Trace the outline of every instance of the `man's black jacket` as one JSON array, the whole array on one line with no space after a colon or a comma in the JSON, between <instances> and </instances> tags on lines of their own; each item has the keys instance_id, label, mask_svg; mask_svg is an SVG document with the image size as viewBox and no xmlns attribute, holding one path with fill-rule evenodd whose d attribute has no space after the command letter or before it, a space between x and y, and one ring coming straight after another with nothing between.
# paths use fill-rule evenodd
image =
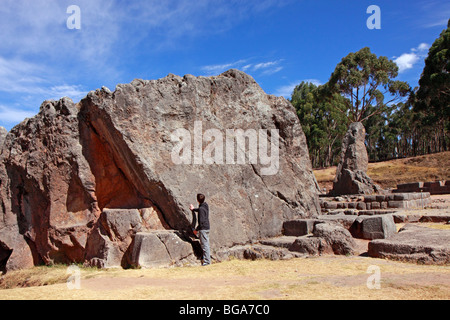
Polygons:
<instances>
[{"instance_id":1,"label":"man's black jacket","mask_svg":"<svg viewBox=\"0 0 450 320\"><path fill-rule=\"evenodd\" d=\"M194 212L198 212L198 225L197 230L210 230L209 217L209 209L208 204L205 202L201 204L200 203L199 207L192 210ZM193 219L192 226L194 229L196 222L196 217L194 213L193 214Z\"/></svg>"}]
</instances>

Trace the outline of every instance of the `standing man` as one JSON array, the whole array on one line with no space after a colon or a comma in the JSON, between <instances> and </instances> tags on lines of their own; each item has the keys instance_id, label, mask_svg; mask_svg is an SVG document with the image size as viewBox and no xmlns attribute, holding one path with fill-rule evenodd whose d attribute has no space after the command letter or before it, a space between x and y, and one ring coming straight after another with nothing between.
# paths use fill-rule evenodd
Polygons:
<instances>
[{"instance_id":1,"label":"standing man","mask_svg":"<svg viewBox=\"0 0 450 320\"><path fill-rule=\"evenodd\" d=\"M197 200L199 204L199 208L195 208L191 203L190 208L195 218L195 212L198 212L198 225L193 234L197 235L197 230L203 252L202 266L206 266L211 264L210 252L209 235L210 230L209 217L209 209L208 205L205 201L205 195L201 194L197 194Z\"/></svg>"}]
</instances>

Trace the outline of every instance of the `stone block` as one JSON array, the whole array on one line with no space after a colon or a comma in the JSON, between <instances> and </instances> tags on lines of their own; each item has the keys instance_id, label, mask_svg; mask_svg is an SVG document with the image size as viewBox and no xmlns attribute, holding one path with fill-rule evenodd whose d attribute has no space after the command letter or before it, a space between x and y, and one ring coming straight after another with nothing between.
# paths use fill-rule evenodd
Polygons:
<instances>
[{"instance_id":1,"label":"stone block","mask_svg":"<svg viewBox=\"0 0 450 320\"><path fill-rule=\"evenodd\" d=\"M355 253L356 244L349 231L345 228L339 225L332 224L326 223L320 223L315 226L314 233L314 237L323 238L327 244L331 246L334 254L339 255L351 255Z\"/></svg>"},{"instance_id":2,"label":"stone block","mask_svg":"<svg viewBox=\"0 0 450 320\"><path fill-rule=\"evenodd\" d=\"M394 221L396 224L399 223L406 223L408 221L408 217L406 215L400 214L393 214Z\"/></svg>"},{"instance_id":3,"label":"stone block","mask_svg":"<svg viewBox=\"0 0 450 320\"><path fill-rule=\"evenodd\" d=\"M358 210L354 209L348 209L344 211L344 215L358 215Z\"/></svg>"},{"instance_id":4,"label":"stone block","mask_svg":"<svg viewBox=\"0 0 450 320\"><path fill-rule=\"evenodd\" d=\"M318 255L326 253L333 254L333 251L330 245L323 238L317 237L298 237L290 248L290 250L303 254L312 255Z\"/></svg>"},{"instance_id":5,"label":"stone block","mask_svg":"<svg viewBox=\"0 0 450 320\"><path fill-rule=\"evenodd\" d=\"M372 202L376 201L376 196L374 195L366 195L368 196L364 196L364 202Z\"/></svg>"},{"instance_id":6,"label":"stone block","mask_svg":"<svg viewBox=\"0 0 450 320\"><path fill-rule=\"evenodd\" d=\"M450 231L446 230L440 230L418 226L411 224L407 224L395 235L388 239L382 239L371 241L368 246L368 255L371 257L396 260L413 262L423 264L431 264L446 265L450 264Z\"/></svg>"},{"instance_id":7,"label":"stone block","mask_svg":"<svg viewBox=\"0 0 450 320\"><path fill-rule=\"evenodd\" d=\"M129 258L130 266L147 268L151 267L165 267L173 265L190 256L193 255L193 249L191 245L183 240L178 236L176 231L154 231L150 232L140 232L135 235L131 248Z\"/></svg>"},{"instance_id":8,"label":"stone block","mask_svg":"<svg viewBox=\"0 0 450 320\"><path fill-rule=\"evenodd\" d=\"M356 209L357 207L357 203L355 202L349 202L347 207L349 208L347 209Z\"/></svg>"},{"instance_id":9,"label":"stone block","mask_svg":"<svg viewBox=\"0 0 450 320\"><path fill-rule=\"evenodd\" d=\"M427 188L433 189L442 187L443 185L444 187L444 181L435 181L431 182L426 182L424 183L424 187Z\"/></svg>"},{"instance_id":10,"label":"stone block","mask_svg":"<svg viewBox=\"0 0 450 320\"><path fill-rule=\"evenodd\" d=\"M366 208L366 203L364 202L358 202L357 205L356 209L361 210L366 210L367 206Z\"/></svg>"},{"instance_id":11,"label":"stone block","mask_svg":"<svg viewBox=\"0 0 450 320\"><path fill-rule=\"evenodd\" d=\"M353 237L358 238L371 240L376 239L385 239L390 237L396 233L396 228L393 216L390 213L385 215L367 216L359 216L352 225L349 230Z\"/></svg>"},{"instance_id":12,"label":"stone block","mask_svg":"<svg viewBox=\"0 0 450 320\"><path fill-rule=\"evenodd\" d=\"M422 216L419 221L420 222L426 222L443 223L448 223L450 220L450 216L446 215L430 215L426 216Z\"/></svg>"},{"instance_id":13,"label":"stone block","mask_svg":"<svg viewBox=\"0 0 450 320\"><path fill-rule=\"evenodd\" d=\"M341 225L342 226L348 230L357 218L357 216L355 215L340 215L332 216L322 215L318 217L317 223L324 222L329 222Z\"/></svg>"},{"instance_id":14,"label":"stone block","mask_svg":"<svg viewBox=\"0 0 450 320\"><path fill-rule=\"evenodd\" d=\"M418 222L419 222L419 221L421 218L421 216L419 215L407 215L407 222L411 223Z\"/></svg>"},{"instance_id":15,"label":"stone block","mask_svg":"<svg viewBox=\"0 0 450 320\"><path fill-rule=\"evenodd\" d=\"M286 236L301 236L306 235L312 233L314 228L314 224L318 221L314 219L296 219L298 220L293 220L285 221L283 224L283 234Z\"/></svg>"},{"instance_id":16,"label":"stone block","mask_svg":"<svg viewBox=\"0 0 450 320\"><path fill-rule=\"evenodd\" d=\"M136 209L104 209L93 229L89 234L86 244L85 264L91 266L95 266L99 268L113 268L122 266L123 257L131 242L134 234L143 228L140 212Z\"/></svg>"},{"instance_id":17,"label":"stone block","mask_svg":"<svg viewBox=\"0 0 450 320\"><path fill-rule=\"evenodd\" d=\"M421 193L419 192L413 192L415 193L410 193L409 195L409 199L412 200L421 199ZM423 198L423 193L422 196Z\"/></svg>"},{"instance_id":18,"label":"stone block","mask_svg":"<svg viewBox=\"0 0 450 320\"><path fill-rule=\"evenodd\" d=\"M394 201L395 199L395 194L389 194L385 196L385 200L386 202L390 201Z\"/></svg>"},{"instance_id":19,"label":"stone block","mask_svg":"<svg viewBox=\"0 0 450 320\"><path fill-rule=\"evenodd\" d=\"M411 183L401 184L397 185L397 189L400 190L409 190L413 191L417 190L421 188L423 188L424 183L422 182L413 182L415 183Z\"/></svg>"},{"instance_id":20,"label":"stone block","mask_svg":"<svg viewBox=\"0 0 450 320\"><path fill-rule=\"evenodd\" d=\"M390 208L394 208L398 209L403 208L407 208L408 206L407 207L407 202L405 201L389 201L388 203L388 207Z\"/></svg>"},{"instance_id":21,"label":"stone block","mask_svg":"<svg viewBox=\"0 0 450 320\"><path fill-rule=\"evenodd\" d=\"M371 204L371 208L372 210L376 210L381 208L381 206L379 202L372 202Z\"/></svg>"},{"instance_id":22,"label":"stone block","mask_svg":"<svg viewBox=\"0 0 450 320\"><path fill-rule=\"evenodd\" d=\"M327 209L333 210L337 209L337 202L334 202L328 201L324 203L324 207Z\"/></svg>"},{"instance_id":23,"label":"stone block","mask_svg":"<svg viewBox=\"0 0 450 320\"><path fill-rule=\"evenodd\" d=\"M408 193L398 193L394 195L394 201L398 201L409 200L410 196Z\"/></svg>"}]
</instances>

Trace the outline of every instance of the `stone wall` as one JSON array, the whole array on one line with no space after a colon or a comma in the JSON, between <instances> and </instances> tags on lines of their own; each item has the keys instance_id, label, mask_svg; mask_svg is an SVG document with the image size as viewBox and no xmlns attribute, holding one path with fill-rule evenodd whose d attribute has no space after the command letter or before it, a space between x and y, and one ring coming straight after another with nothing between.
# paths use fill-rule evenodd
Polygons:
<instances>
[{"instance_id":1,"label":"stone wall","mask_svg":"<svg viewBox=\"0 0 450 320\"><path fill-rule=\"evenodd\" d=\"M397 185L397 189L392 191L395 193L414 192L428 192L433 195L440 194L450 194L450 181L435 181L433 182L418 182L402 184Z\"/></svg>"},{"instance_id":2,"label":"stone wall","mask_svg":"<svg viewBox=\"0 0 450 320\"><path fill-rule=\"evenodd\" d=\"M327 212L340 209L344 210L348 209L352 209L360 211L377 210L402 209L420 209L431 205L431 200L430 193L426 192L418 193L400 193L380 195L370 195L354 197L337 197L330 199L323 199L321 202L322 211Z\"/></svg>"},{"instance_id":3,"label":"stone wall","mask_svg":"<svg viewBox=\"0 0 450 320\"><path fill-rule=\"evenodd\" d=\"M426 192L422 193L401 193L382 195L372 195L364 197L364 201L367 210L394 208L397 209L414 209L423 208L427 206L431 205L430 193Z\"/></svg>"}]
</instances>

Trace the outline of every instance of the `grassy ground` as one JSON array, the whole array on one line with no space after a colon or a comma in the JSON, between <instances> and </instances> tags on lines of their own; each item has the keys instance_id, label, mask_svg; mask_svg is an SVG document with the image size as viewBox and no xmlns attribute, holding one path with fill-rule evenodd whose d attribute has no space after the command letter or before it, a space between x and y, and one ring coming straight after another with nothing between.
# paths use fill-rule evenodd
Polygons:
<instances>
[{"instance_id":1,"label":"grassy ground","mask_svg":"<svg viewBox=\"0 0 450 320\"><path fill-rule=\"evenodd\" d=\"M435 154L416 157L412 158L400 159L376 163L370 163L367 172L370 177L383 188L395 188L397 184L423 181L423 182L439 180L450 180L450 152L444 152ZM331 190L333 181L336 173L336 167L331 167L326 169L316 170L314 172L319 185L323 188L327 188L327 190Z\"/></svg>"},{"instance_id":2,"label":"grassy ground","mask_svg":"<svg viewBox=\"0 0 450 320\"><path fill-rule=\"evenodd\" d=\"M363 257L323 256L279 261L258 260L254 261L231 260L206 267L195 267L127 270L119 269L101 270L94 268L81 268L80 289L68 289L67 279L72 275L66 266L36 267L27 270L11 271L0 278L0 300L9 299L209 299L373 299L450 299L450 266L427 266ZM378 183L385 187L395 187L397 183L450 179L450 152L422 157L370 164L368 174ZM377 266L380 271L381 289L368 289L367 282L373 274L368 273L369 266ZM333 182L336 168L315 171L317 179L322 186ZM429 227L448 230L449 225L428 223ZM419 214L415 211L410 214Z\"/></svg>"},{"instance_id":3,"label":"grassy ground","mask_svg":"<svg viewBox=\"0 0 450 320\"><path fill-rule=\"evenodd\" d=\"M8 273L2 280L2 287L11 289L0 289L0 299L200 299L345 299L450 299L450 267L440 266L426 266L362 257L323 256L310 258L301 258L284 261L272 261L264 260L250 261L232 260L205 267L195 267L129 270L115 269L109 270L81 269L80 289L76 290L67 288L66 280L69 276L66 266L42 267ZM368 289L367 282L374 273L368 273L368 268L371 264L380 268L381 289ZM16 285L40 285L31 287L21 288Z\"/></svg>"}]
</instances>

